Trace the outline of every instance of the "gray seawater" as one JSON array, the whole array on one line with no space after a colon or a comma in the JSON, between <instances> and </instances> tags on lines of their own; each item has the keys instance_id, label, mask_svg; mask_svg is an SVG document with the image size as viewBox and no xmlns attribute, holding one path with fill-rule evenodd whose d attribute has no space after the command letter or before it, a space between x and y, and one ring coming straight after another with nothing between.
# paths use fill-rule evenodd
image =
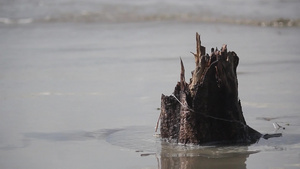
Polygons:
<instances>
[{"instance_id":1,"label":"gray seawater","mask_svg":"<svg viewBox=\"0 0 300 169\"><path fill-rule=\"evenodd\" d=\"M115 168L268 168L300 168L300 108L298 99L300 98L299 63L300 28L296 25L299 16L298 1L202 1L125 1L41 1L27 0L29 1L0 1L0 158L0 168ZM238 69L239 93L246 121L250 126L263 133L282 133L283 137L260 141L250 146L210 147L176 145L162 142L154 131L159 114L160 94L171 94L179 77L179 58L183 58L187 73L194 68L194 61L190 51L195 51L195 31L200 32L203 45L207 47L221 47L223 43L228 44L228 49L236 52L240 58ZM275 129L272 123L276 123L285 128ZM280 18L284 18L288 23L280 25ZM226 4L226 9L221 10L221 4ZM247 23L255 21L259 24ZM274 23L269 25L261 23Z\"/></svg>"},{"instance_id":2,"label":"gray seawater","mask_svg":"<svg viewBox=\"0 0 300 169\"><path fill-rule=\"evenodd\" d=\"M125 1L119 0L54 0L50 1L42 0L2 0L0 3L0 23L5 24L27 24L35 22L41 23L72 22L88 23L95 22L118 22L157 21L167 21L171 20L176 21L195 22L216 22L242 24L266 26L300 26L300 14L299 10L300 2L297 0L216 0L212 1L208 0L203 0L199 1L191 0L182 1L178 0L145 0L141 1L133 0L127 0Z\"/></svg>"}]
</instances>

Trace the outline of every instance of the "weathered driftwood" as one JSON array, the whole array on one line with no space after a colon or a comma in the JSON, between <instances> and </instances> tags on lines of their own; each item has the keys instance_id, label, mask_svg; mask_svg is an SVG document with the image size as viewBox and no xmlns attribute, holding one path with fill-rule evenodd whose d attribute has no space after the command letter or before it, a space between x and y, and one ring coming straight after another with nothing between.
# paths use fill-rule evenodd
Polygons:
<instances>
[{"instance_id":1,"label":"weathered driftwood","mask_svg":"<svg viewBox=\"0 0 300 169\"><path fill-rule=\"evenodd\" d=\"M210 55L205 54L205 48L201 44L200 35L196 32L196 53L191 53L194 54L196 66L189 83L185 82L185 70L181 59L181 68L180 81L176 86L174 92L171 96L166 96L162 94L161 99L160 132L162 138L167 140L185 144L190 143L203 145L210 144L250 144L259 140L263 135L247 125L243 115L241 104L238 95L238 83L236 70L239 62L239 58L235 52L227 51L227 45L223 45L220 50L212 48Z\"/></svg>"}]
</instances>

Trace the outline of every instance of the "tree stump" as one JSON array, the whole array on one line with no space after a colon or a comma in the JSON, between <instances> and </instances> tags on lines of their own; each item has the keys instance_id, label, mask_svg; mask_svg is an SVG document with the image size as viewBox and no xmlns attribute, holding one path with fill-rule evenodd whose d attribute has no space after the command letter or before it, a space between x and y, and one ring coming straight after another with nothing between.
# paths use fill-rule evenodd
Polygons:
<instances>
[{"instance_id":1,"label":"tree stump","mask_svg":"<svg viewBox=\"0 0 300 169\"><path fill-rule=\"evenodd\" d=\"M257 142L263 135L247 125L242 112L241 102L238 96L238 83L236 70L239 62L239 58L235 52L231 51L227 52L227 45L223 45L220 50L212 48L210 55L205 54L205 47L201 45L200 35L196 32L196 53L191 52L194 56L196 65L189 83L185 82L185 71L183 63L181 59L181 67L180 82L178 82L172 95L166 96L162 94L161 99L160 130L161 137L166 140L186 144L190 143L194 144L203 145L230 144L249 144Z\"/></svg>"}]
</instances>

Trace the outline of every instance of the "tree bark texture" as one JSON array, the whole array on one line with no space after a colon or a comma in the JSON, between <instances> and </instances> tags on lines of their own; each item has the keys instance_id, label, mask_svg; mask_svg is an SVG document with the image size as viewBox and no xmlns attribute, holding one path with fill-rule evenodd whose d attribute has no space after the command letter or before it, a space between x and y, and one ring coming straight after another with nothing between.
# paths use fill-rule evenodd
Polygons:
<instances>
[{"instance_id":1,"label":"tree bark texture","mask_svg":"<svg viewBox=\"0 0 300 169\"><path fill-rule=\"evenodd\" d=\"M192 77L188 84L185 80L185 68L181 59L181 67L180 82L178 82L172 95L168 96L162 94L161 99L160 129L161 137L166 140L186 144L190 143L199 145L232 144L249 144L254 143L262 137L260 133L248 126L244 118L240 100L238 96L238 83L236 70L239 62L239 58L235 52L231 51L227 52L227 45L223 45L220 50L212 48L210 55L204 53L206 48L201 45L200 35L196 32L196 53L192 53L195 58L195 68L192 72Z\"/></svg>"}]
</instances>

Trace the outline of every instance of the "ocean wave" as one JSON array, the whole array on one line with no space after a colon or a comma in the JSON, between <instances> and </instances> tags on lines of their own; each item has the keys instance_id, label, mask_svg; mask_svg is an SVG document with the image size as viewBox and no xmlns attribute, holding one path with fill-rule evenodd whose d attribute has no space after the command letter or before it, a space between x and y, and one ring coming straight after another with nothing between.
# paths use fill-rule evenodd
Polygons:
<instances>
[{"instance_id":1,"label":"ocean wave","mask_svg":"<svg viewBox=\"0 0 300 169\"><path fill-rule=\"evenodd\" d=\"M26 11L24 5L17 4L4 6L2 8L6 10L0 11L0 24L8 25L13 24L49 23L67 23L72 22L79 23L118 22L116 23L125 22L171 21L184 22L198 22L221 23L247 25L283 27L300 27L300 17L298 10L295 10L295 6L300 3L294 2L295 3L270 2L267 4L262 4L261 0L256 0L254 4L247 1L233 1L227 0L225 4L223 1L217 2L204 1L200 3L191 0L186 2L174 1L167 1L151 0L147 3L140 3L134 2L128 3L116 2L118 3L108 2L100 2L92 1L84 3L57 3L51 4L41 3L30 5L26 4ZM284 9L278 10L278 6L283 6L287 6ZM30 12L33 8L35 12ZM224 3L223 5L217 3Z\"/></svg>"},{"instance_id":2,"label":"ocean wave","mask_svg":"<svg viewBox=\"0 0 300 169\"><path fill-rule=\"evenodd\" d=\"M68 14L60 16L47 16L43 18L23 18L19 19L9 18L0 18L0 24L10 25L13 24L18 24L23 25L21 24L42 23L94 23L101 22L110 23L133 22L140 22L159 21L163 22L164 21L193 22L197 22L212 23L221 23L243 25L247 25L267 27L300 27L300 19L295 19L281 18L270 20L260 20L240 18L221 17L205 16L200 16L189 14L162 14L148 15L140 16L142 15L125 14L121 15L111 14L102 14L90 13L88 14L82 14L76 15L72 14Z\"/></svg>"}]
</instances>

